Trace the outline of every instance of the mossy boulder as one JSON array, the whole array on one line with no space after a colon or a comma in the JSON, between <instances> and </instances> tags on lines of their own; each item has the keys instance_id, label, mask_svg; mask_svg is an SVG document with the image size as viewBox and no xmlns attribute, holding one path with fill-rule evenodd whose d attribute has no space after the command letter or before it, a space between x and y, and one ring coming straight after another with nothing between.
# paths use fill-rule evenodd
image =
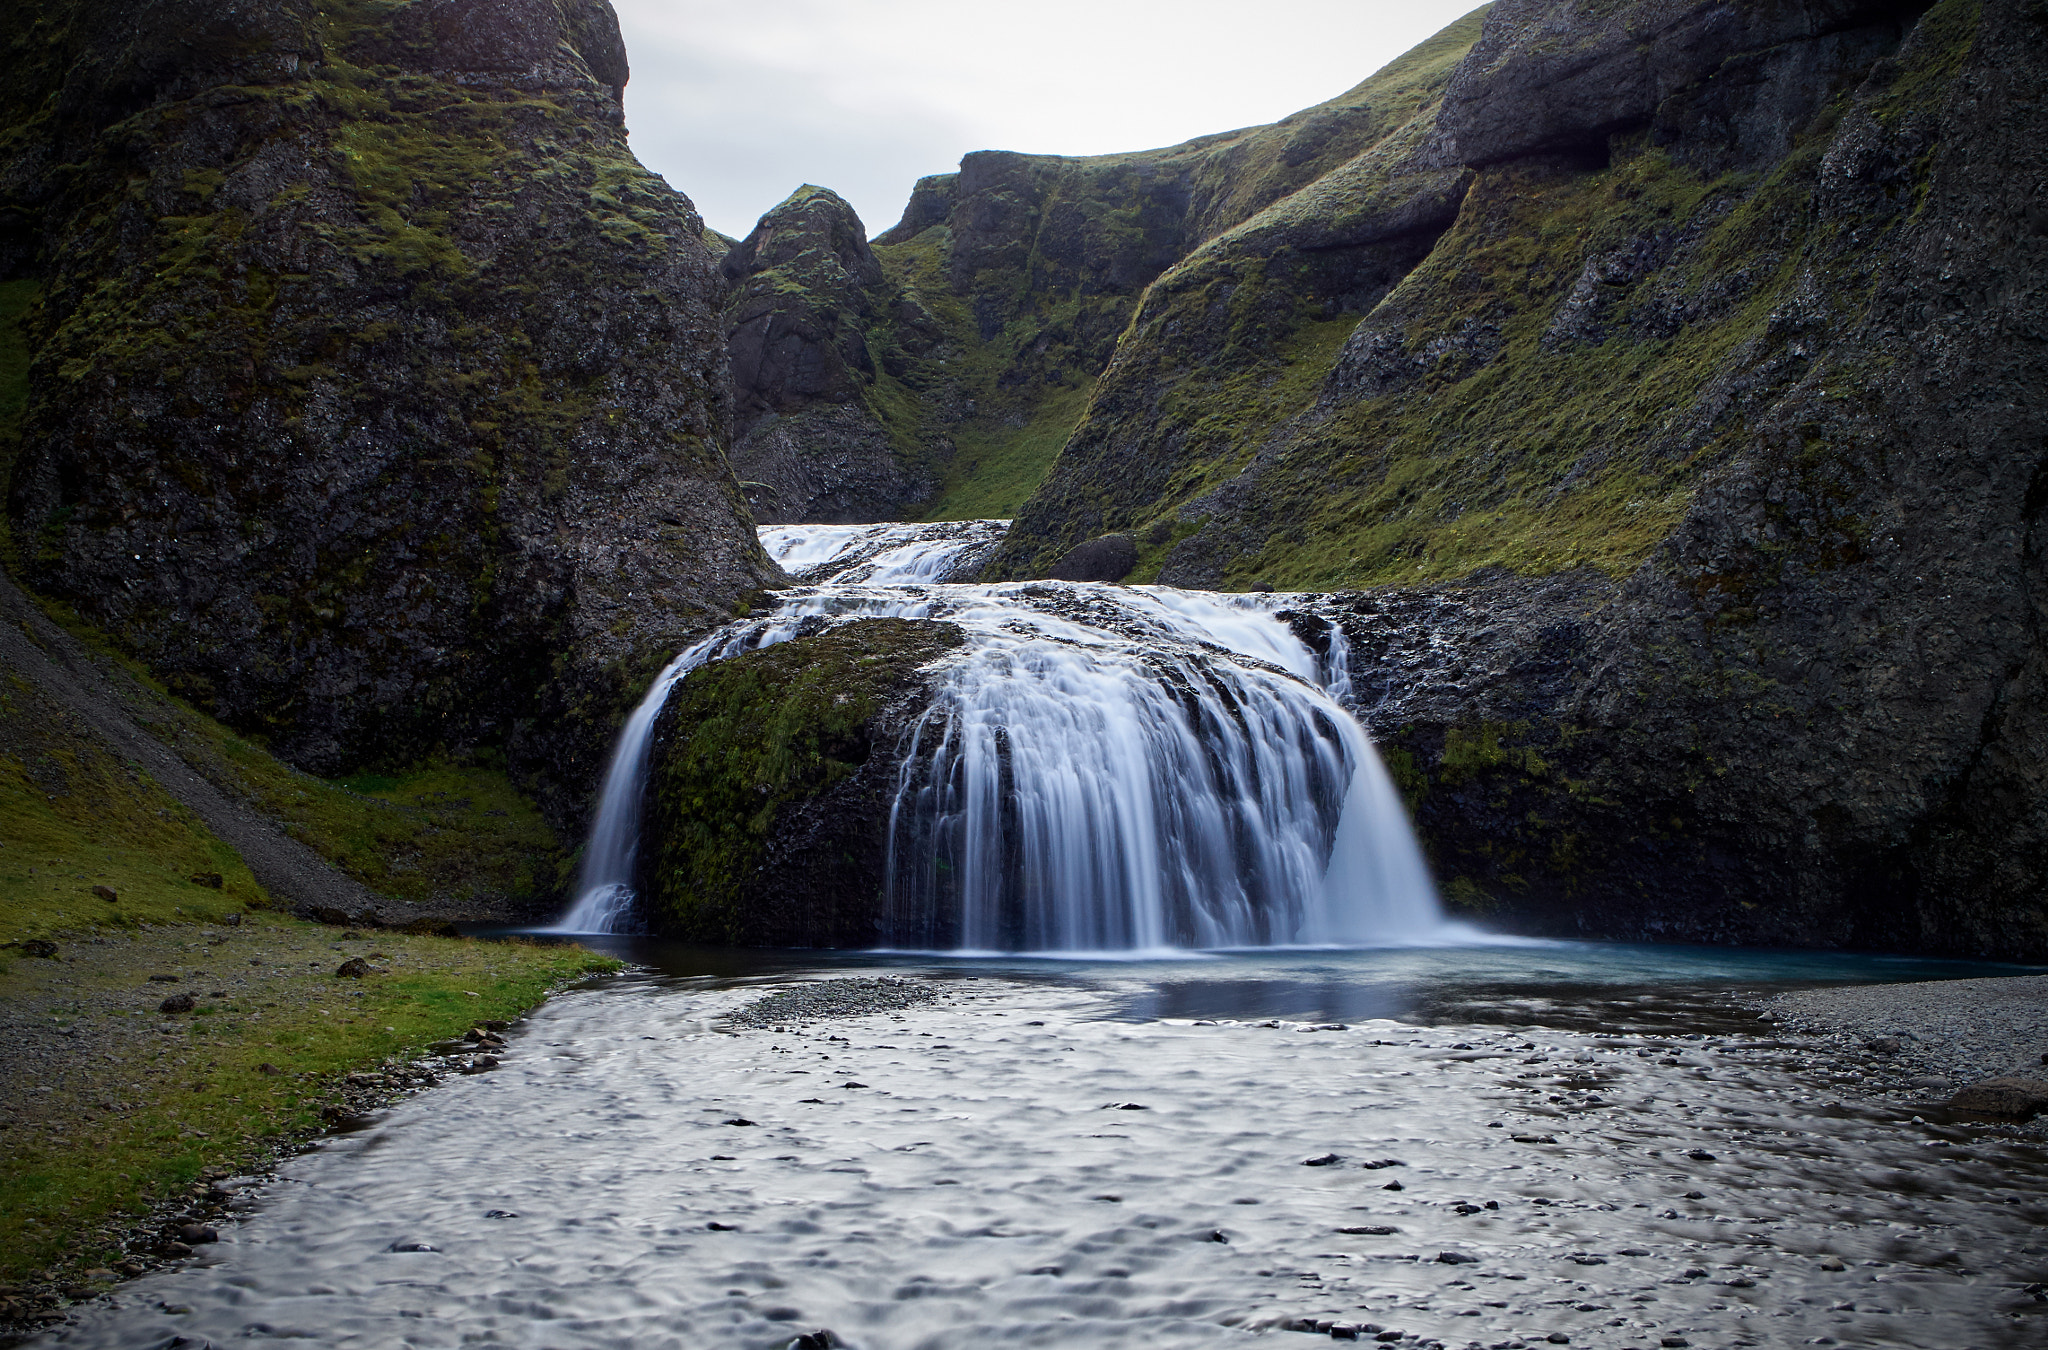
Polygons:
<instances>
[{"instance_id":1,"label":"mossy boulder","mask_svg":"<svg viewBox=\"0 0 2048 1350\"><path fill-rule=\"evenodd\" d=\"M649 923L658 933L704 944L870 948L883 940L887 826L908 730L931 703L932 665L964 641L956 625L926 620L870 619L851 622L700 668L676 686L656 725L643 834L640 891Z\"/></svg>"},{"instance_id":2,"label":"mossy boulder","mask_svg":"<svg viewBox=\"0 0 2048 1350\"><path fill-rule=\"evenodd\" d=\"M13 563L29 583L122 640L179 692L318 773L503 743L521 776L538 776L564 822L599 769L617 714L664 659L777 573L762 553L724 455L731 415L717 311L723 288L697 212L629 153L618 96L627 74L615 16L603 0L238 0L234 3L53 0L29 5L0 51L0 266L38 286L19 327L32 354L6 499Z\"/></svg>"}]
</instances>

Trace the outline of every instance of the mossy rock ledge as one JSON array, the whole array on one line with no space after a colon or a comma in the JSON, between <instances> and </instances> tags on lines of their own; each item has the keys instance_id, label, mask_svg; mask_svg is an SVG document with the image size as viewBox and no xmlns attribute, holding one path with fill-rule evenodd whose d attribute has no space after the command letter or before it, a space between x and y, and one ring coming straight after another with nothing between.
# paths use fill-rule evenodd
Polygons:
<instances>
[{"instance_id":1,"label":"mossy rock ledge","mask_svg":"<svg viewBox=\"0 0 2048 1350\"><path fill-rule=\"evenodd\" d=\"M836 626L695 670L678 685L657 722L651 757L640 884L648 921L660 934L708 944L862 948L882 941L888 816L909 731L931 702L934 663L965 641L957 625L931 620L867 619Z\"/></svg>"}]
</instances>

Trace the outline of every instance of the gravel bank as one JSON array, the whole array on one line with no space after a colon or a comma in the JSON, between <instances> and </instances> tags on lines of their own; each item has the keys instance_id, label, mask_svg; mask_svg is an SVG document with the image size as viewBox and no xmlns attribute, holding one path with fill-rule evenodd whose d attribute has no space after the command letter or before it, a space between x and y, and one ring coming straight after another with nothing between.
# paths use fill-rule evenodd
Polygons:
<instances>
[{"instance_id":1,"label":"gravel bank","mask_svg":"<svg viewBox=\"0 0 2048 1350\"><path fill-rule=\"evenodd\" d=\"M892 977L826 979L793 986L741 1007L723 1020L737 1028L758 1028L833 1018L857 1017L875 1013L899 1011L940 999L942 989L934 984Z\"/></svg>"},{"instance_id":2,"label":"gravel bank","mask_svg":"<svg viewBox=\"0 0 2048 1350\"><path fill-rule=\"evenodd\" d=\"M2048 1079L2048 975L1823 988L1781 994L1758 1003L1788 1029L1820 1036L1843 1051L1875 1052L1890 1070L1883 1076L1926 1096L2002 1075ZM2038 1119L2026 1129L2048 1136L2048 1119Z\"/></svg>"}]
</instances>

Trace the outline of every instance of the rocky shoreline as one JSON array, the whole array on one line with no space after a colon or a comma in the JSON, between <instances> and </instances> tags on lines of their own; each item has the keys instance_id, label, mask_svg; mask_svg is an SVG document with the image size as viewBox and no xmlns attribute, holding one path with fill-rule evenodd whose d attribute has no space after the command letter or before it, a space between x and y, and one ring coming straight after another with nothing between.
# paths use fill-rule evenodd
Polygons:
<instances>
[{"instance_id":1,"label":"rocky shoreline","mask_svg":"<svg viewBox=\"0 0 2048 1350\"><path fill-rule=\"evenodd\" d=\"M1951 1095L1987 1081L2037 1081L2048 1079L2048 975L1817 988L1783 993L1755 1002L1783 1028L1817 1038L1824 1048L1874 1056L1881 1067L1873 1076L1872 1091L1969 1110L1970 1099ZM2017 1126L2024 1132L2048 1140L2048 1114Z\"/></svg>"}]
</instances>

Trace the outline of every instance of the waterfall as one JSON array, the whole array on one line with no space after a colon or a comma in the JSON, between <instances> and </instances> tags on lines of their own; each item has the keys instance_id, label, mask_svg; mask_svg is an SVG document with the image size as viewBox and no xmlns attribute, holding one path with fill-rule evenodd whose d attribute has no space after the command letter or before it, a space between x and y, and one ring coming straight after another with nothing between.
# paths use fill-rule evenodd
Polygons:
<instances>
[{"instance_id":1,"label":"waterfall","mask_svg":"<svg viewBox=\"0 0 2048 1350\"><path fill-rule=\"evenodd\" d=\"M774 614L729 624L670 663L626 726L605 781L576 904L560 931L627 931L648 736L670 688L695 666L835 623L874 617L947 619L968 641L934 670L935 698L909 734L888 824L887 924L891 946L929 950L1079 952L1428 941L1444 924L1400 801L1365 732L1340 701L1349 691L1348 649L1335 626L1321 658L1277 615L1305 598L1069 583L931 584L928 579L978 569L1005 522L970 522L952 526L764 526L763 542L785 567L815 584L787 592Z\"/></svg>"}]
</instances>

